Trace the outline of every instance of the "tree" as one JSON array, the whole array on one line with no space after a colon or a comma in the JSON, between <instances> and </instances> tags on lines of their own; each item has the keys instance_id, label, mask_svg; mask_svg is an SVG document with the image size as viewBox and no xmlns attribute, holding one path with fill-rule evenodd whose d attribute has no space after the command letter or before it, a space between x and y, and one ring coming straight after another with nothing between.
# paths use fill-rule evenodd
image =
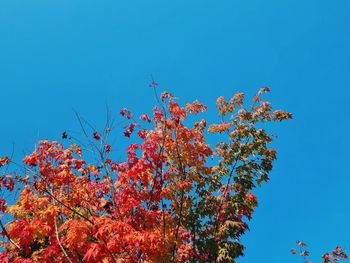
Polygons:
<instances>
[{"instance_id":1,"label":"tree","mask_svg":"<svg viewBox=\"0 0 350 263\"><path fill-rule=\"evenodd\" d=\"M197 101L181 106L169 92L163 92L157 101L158 105L153 108L153 117L142 114L139 121L135 120L131 112L124 108L119 113L129 122L124 128L124 136L136 140L126 148L126 161L118 162L112 159L112 147L108 140L115 127L109 123L103 132L92 129L79 118L88 145L73 143L67 147L56 141L41 141L34 151L23 159L25 171L19 174L3 172L0 179L2 192L12 192L16 189L21 189L20 195L14 204L8 205L4 197L0 201L0 208L8 222L0 222L4 238L3 249L0 255L1 262L198 262L231 262L243 254L244 248L239 238L248 230L248 223L258 202L252 191L263 182L268 181L273 162L276 158L276 151L269 146L274 137L262 128L264 123L291 119L291 114L281 110L273 111L271 105L260 97L270 89L262 87L253 99L252 105L248 108L243 105L244 93L237 93L229 100L219 97L216 103L220 119L220 123L207 124L205 119L198 119L197 115L206 111L207 107ZM0 164L3 168L12 162L8 157L0 158ZM214 149L207 142L207 135L217 142ZM65 131L61 138L70 140L70 135ZM156 91L158 84L154 82L150 86Z\"/></svg>"}]
</instances>

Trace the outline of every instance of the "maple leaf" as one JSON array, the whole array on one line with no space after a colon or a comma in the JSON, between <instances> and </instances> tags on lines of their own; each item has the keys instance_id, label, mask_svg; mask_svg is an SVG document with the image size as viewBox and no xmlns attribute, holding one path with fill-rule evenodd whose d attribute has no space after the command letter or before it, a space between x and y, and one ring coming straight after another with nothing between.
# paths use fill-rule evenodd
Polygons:
<instances>
[{"instance_id":1,"label":"maple leaf","mask_svg":"<svg viewBox=\"0 0 350 263\"><path fill-rule=\"evenodd\" d=\"M151 120L147 114L142 114L140 117L140 119L146 121L150 123L151 121Z\"/></svg>"}]
</instances>

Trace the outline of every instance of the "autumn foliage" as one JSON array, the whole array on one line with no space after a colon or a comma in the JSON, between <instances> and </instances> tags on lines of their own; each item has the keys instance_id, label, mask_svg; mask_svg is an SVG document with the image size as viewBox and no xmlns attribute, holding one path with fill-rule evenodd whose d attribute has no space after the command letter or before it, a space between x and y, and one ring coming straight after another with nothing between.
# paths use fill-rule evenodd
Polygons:
<instances>
[{"instance_id":1,"label":"autumn foliage","mask_svg":"<svg viewBox=\"0 0 350 263\"><path fill-rule=\"evenodd\" d=\"M4 198L0 199L2 242L1 262L230 262L243 254L244 248L239 238L247 231L249 221L258 203L257 198L252 192L256 187L269 180L269 174L277 152L269 146L273 138L264 128L264 123L279 121L291 118L291 114L281 110L273 111L271 105L260 97L270 90L263 87L254 98L251 106L244 106L244 93L236 93L230 100L220 97L216 101L220 122L209 124L199 116L208 108L198 101L181 106L176 98L168 92L161 93L152 115L143 114L137 120L127 108L120 111L120 118L125 118L124 136L133 140L126 149L125 161L116 161L113 155L115 147L109 140L115 130L114 125L108 125L102 132L82 127L87 141L86 145L75 142L68 147L58 142L45 140L40 142L34 151L23 159L23 173L9 173L10 158L0 158L0 165L3 169L0 179L2 194L20 190L19 198L10 204ZM61 137L69 141L70 135L65 131ZM208 135L215 143L215 147L208 144ZM152 82L151 87L157 90L157 84Z\"/></svg>"},{"instance_id":2,"label":"autumn foliage","mask_svg":"<svg viewBox=\"0 0 350 263\"><path fill-rule=\"evenodd\" d=\"M347 254L345 252L342 247L337 246L332 252L326 253L322 255L323 263L337 263L348 258ZM307 249L307 245L306 243L301 241L296 242L298 249L291 249L291 253L295 255L299 255L302 259L304 263L313 263L313 261L309 260L310 253Z\"/></svg>"}]
</instances>

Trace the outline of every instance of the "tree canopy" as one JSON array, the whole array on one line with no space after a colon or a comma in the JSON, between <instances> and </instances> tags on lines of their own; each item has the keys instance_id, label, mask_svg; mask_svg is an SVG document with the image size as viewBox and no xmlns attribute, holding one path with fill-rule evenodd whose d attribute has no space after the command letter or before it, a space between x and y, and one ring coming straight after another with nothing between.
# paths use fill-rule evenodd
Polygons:
<instances>
[{"instance_id":1,"label":"tree canopy","mask_svg":"<svg viewBox=\"0 0 350 263\"><path fill-rule=\"evenodd\" d=\"M0 178L2 194L20 191L19 197L13 202L3 196L0 200L2 241L1 262L205 262L232 262L245 252L240 237L249 229L249 221L259 201L252 191L263 183L268 181L273 162L276 158L276 150L270 146L274 138L266 129L268 123L277 122L292 118L291 114L282 110L273 110L269 102L263 100L262 96L271 90L264 86L254 97L250 105L245 106L243 93L236 93L230 100L220 96L216 102L219 118L217 123L209 123L201 116L208 108L197 100L183 105L169 92L163 92L158 98L152 115L143 114L137 119L126 107L119 112L127 123L123 128L124 136L132 141L126 149L125 160L116 160L113 153L118 146L110 142L116 129L111 121L99 132L80 120L85 141L74 140L68 132L63 132L62 139L69 141L69 145L55 141L42 140L31 154L24 157L20 172L9 172L9 168L16 163L7 156L0 159L1 174ZM208 143L208 135L215 142L213 146ZM158 85L154 81L150 86L156 90Z\"/></svg>"}]
</instances>

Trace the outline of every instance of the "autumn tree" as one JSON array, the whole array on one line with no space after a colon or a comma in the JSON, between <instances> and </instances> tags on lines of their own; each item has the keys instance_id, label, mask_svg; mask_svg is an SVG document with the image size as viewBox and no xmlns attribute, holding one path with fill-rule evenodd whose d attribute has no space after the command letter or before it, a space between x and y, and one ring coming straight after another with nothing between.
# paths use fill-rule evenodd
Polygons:
<instances>
[{"instance_id":1,"label":"autumn tree","mask_svg":"<svg viewBox=\"0 0 350 263\"><path fill-rule=\"evenodd\" d=\"M219 117L219 122L209 124L200 116L208 108L197 100L182 106L172 94L164 92L159 96L152 115L143 114L137 119L125 107L119 114L128 122L123 131L126 138L133 141L126 149L125 161L116 161L112 151L117 147L108 140L117 129L112 123L107 123L105 130L96 131L79 118L86 143L80 143L65 131L61 138L70 141L69 147L54 141L42 140L34 151L23 159L24 166L21 173L9 173L8 166L16 163L6 156L0 159L3 170L0 178L2 194L20 189L20 197L11 204L4 198L0 199L2 242L1 262L232 262L245 252L240 238L247 230L249 221L258 203L257 198L253 193L255 188L268 181L273 162L276 158L276 151L269 146L274 138L264 128L263 124L292 118L290 113L280 110L272 110L270 103L262 99L263 93L269 92L269 88L261 88L249 106L244 106L244 93L237 93L228 100L221 96L216 101ZM157 92L158 84L154 82L150 86ZM213 147L208 142L208 135L215 142Z\"/></svg>"}]
</instances>

